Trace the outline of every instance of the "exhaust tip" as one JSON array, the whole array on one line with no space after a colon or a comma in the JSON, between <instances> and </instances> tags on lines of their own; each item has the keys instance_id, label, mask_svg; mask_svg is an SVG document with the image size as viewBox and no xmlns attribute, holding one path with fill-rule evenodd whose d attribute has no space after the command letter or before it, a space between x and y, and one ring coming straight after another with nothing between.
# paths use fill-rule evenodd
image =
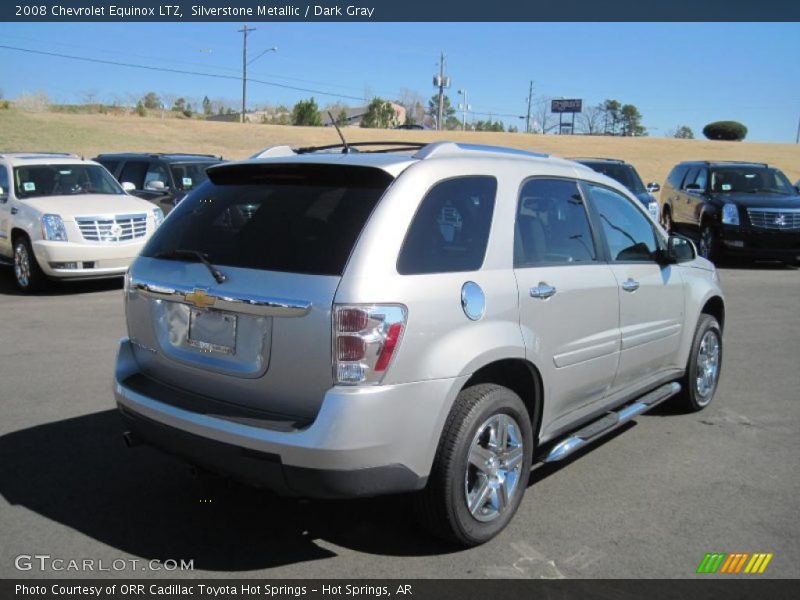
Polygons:
<instances>
[{"instance_id":1,"label":"exhaust tip","mask_svg":"<svg viewBox=\"0 0 800 600\"><path fill-rule=\"evenodd\" d=\"M131 448L135 447L141 444L142 442L138 435L131 431L125 431L122 435L126 447Z\"/></svg>"}]
</instances>

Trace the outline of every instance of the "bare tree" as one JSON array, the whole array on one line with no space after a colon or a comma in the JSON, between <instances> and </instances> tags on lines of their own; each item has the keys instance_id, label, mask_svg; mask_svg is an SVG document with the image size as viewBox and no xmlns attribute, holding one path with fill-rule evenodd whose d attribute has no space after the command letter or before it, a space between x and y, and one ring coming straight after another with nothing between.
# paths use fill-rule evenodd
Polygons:
<instances>
[{"instance_id":1,"label":"bare tree","mask_svg":"<svg viewBox=\"0 0 800 600\"><path fill-rule=\"evenodd\" d=\"M604 121L604 114L602 106L587 106L578 116L578 121L580 129L583 133L590 135L596 135L602 133Z\"/></svg>"},{"instance_id":2,"label":"bare tree","mask_svg":"<svg viewBox=\"0 0 800 600\"><path fill-rule=\"evenodd\" d=\"M411 118L415 124L422 124L425 118L425 100L423 96L416 91L406 88L401 88L397 102L406 109L406 119Z\"/></svg>"},{"instance_id":3,"label":"bare tree","mask_svg":"<svg viewBox=\"0 0 800 600\"><path fill-rule=\"evenodd\" d=\"M543 97L536 101L531 113L532 117L534 121L532 125L532 131L536 132L547 133L557 127L558 123L551 112L551 97Z\"/></svg>"}]
</instances>

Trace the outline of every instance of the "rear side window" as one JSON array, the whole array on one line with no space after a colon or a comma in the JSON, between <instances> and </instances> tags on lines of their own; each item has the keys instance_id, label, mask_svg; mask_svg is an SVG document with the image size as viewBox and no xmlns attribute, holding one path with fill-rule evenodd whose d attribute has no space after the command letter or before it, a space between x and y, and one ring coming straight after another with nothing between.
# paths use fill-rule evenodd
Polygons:
<instances>
[{"instance_id":1,"label":"rear side window","mask_svg":"<svg viewBox=\"0 0 800 600\"><path fill-rule=\"evenodd\" d=\"M218 173L182 200L142 251L143 256L156 257L180 250L198 251L207 255L209 261L217 265L306 274L341 275L357 239L376 204L393 179L385 172L374 168L331 165L270 165L259 164L221 167Z\"/></svg>"},{"instance_id":2,"label":"rear side window","mask_svg":"<svg viewBox=\"0 0 800 600\"><path fill-rule=\"evenodd\" d=\"M575 181L537 178L526 182L521 191L515 229L514 266L518 268L548 264L586 263L596 260L595 246L588 218L581 194Z\"/></svg>"},{"instance_id":3,"label":"rear side window","mask_svg":"<svg viewBox=\"0 0 800 600\"><path fill-rule=\"evenodd\" d=\"M116 170L119 165L119 161L113 160L109 160L101 159L96 161L102 165L113 175L116 171Z\"/></svg>"},{"instance_id":4,"label":"rear side window","mask_svg":"<svg viewBox=\"0 0 800 600\"><path fill-rule=\"evenodd\" d=\"M667 183L675 189L679 189L681 185L683 178L686 173L688 166L676 166L670 173L667 178Z\"/></svg>"},{"instance_id":5,"label":"rear side window","mask_svg":"<svg viewBox=\"0 0 800 600\"><path fill-rule=\"evenodd\" d=\"M436 184L425 196L409 228L397 262L397 271L404 275L433 273L474 271L480 268L484 259L492 220L497 184L496 178L488 176L469 176L449 179Z\"/></svg>"},{"instance_id":6,"label":"rear side window","mask_svg":"<svg viewBox=\"0 0 800 600\"><path fill-rule=\"evenodd\" d=\"M149 167L149 163L144 161L129 161L125 163L118 180L123 183L128 182L133 184L138 191L144 189L144 185L145 175Z\"/></svg>"}]
</instances>

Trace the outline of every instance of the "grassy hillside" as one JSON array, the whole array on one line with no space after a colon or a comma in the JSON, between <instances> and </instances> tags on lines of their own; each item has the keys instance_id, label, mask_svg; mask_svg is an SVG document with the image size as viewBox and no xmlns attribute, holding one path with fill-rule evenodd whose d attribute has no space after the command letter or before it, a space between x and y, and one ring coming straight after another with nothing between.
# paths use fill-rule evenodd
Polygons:
<instances>
[{"instance_id":1,"label":"grassy hillside","mask_svg":"<svg viewBox=\"0 0 800 600\"><path fill-rule=\"evenodd\" d=\"M309 145L339 142L335 130L328 128L307 128L253 124L221 123L151 117L20 112L15 110L1 110L0 115L0 150L45 150L74 152L90 158L98 153L115 151L190 152L220 154L229 159L244 158L267 146L275 144ZM719 142L658 138L630 138L575 136L547 136L506 133L395 131L349 128L344 131L348 141L393 140L433 141L442 139L511 146L568 157L577 156L618 157L633 163L645 181L663 182L670 168L679 161L693 159L748 160L766 162L781 168L793 182L800 178L800 145Z\"/></svg>"}]
</instances>

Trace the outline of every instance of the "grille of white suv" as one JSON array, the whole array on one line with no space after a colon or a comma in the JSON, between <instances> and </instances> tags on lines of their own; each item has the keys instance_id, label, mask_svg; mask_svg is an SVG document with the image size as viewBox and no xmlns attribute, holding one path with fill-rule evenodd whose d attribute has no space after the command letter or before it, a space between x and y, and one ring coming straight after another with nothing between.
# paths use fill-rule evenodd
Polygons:
<instances>
[{"instance_id":1,"label":"grille of white suv","mask_svg":"<svg viewBox=\"0 0 800 600\"><path fill-rule=\"evenodd\" d=\"M147 228L146 220L147 214L141 214L117 215L113 217L100 216L76 217L76 221L85 241L104 242L120 242L145 237Z\"/></svg>"},{"instance_id":2,"label":"grille of white suv","mask_svg":"<svg viewBox=\"0 0 800 600\"><path fill-rule=\"evenodd\" d=\"M800 210L794 209L772 209L748 208L747 211L751 224L754 228L785 231L790 230L795 231L800 229Z\"/></svg>"}]
</instances>

